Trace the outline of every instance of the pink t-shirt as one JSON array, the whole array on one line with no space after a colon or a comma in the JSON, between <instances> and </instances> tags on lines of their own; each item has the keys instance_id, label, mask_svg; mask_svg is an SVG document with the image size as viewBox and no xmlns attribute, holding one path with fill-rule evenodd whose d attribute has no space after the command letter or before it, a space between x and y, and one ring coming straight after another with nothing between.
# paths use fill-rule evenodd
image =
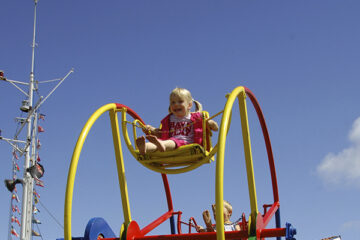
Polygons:
<instances>
[{"instance_id":1,"label":"pink t-shirt","mask_svg":"<svg viewBox=\"0 0 360 240\"><path fill-rule=\"evenodd\" d=\"M170 133L170 138L175 138L179 140L184 141L188 144L193 143L194 141L194 126L191 120L191 116L189 113L187 116L180 118L176 117L175 115L171 114L170 117L169 129Z\"/></svg>"}]
</instances>

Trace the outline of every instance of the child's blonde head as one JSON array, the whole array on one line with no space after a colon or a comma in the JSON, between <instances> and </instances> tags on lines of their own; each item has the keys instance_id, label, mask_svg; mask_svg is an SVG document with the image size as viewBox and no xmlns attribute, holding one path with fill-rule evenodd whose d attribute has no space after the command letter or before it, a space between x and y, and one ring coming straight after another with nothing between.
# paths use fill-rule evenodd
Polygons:
<instances>
[{"instance_id":1,"label":"child's blonde head","mask_svg":"<svg viewBox=\"0 0 360 240\"><path fill-rule=\"evenodd\" d=\"M187 101L188 103L193 102L195 103L195 112L199 112L202 111L202 107L201 103L193 99L191 94L190 91L184 88L180 88L178 87L174 89L173 89L171 93L170 94L170 102L173 97L179 97Z\"/></svg>"},{"instance_id":2,"label":"child's blonde head","mask_svg":"<svg viewBox=\"0 0 360 240\"><path fill-rule=\"evenodd\" d=\"M224 220L228 220L229 222L231 215L232 217L232 206L228 201L224 200L223 202L223 206ZM216 205L214 204L213 203L212 208L213 213L215 220L216 218Z\"/></svg>"},{"instance_id":3,"label":"child's blonde head","mask_svg":"<svg viewBox=\"0 0 360 240\"><path fill-rule=\"evenodd\" d=\"M229 213L232 213L232 206L228 201L224 200L223 204L225 209L227 209Z\"/></svg>"}]
</instances>

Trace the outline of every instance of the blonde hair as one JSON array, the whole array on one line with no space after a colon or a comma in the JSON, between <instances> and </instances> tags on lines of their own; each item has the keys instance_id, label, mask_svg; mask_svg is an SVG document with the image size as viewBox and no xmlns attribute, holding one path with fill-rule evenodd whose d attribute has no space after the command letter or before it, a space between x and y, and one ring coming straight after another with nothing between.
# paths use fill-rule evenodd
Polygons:
<instances>
[{"instance_id":1,"label":"blonde hair","mask_svg":"<svg viewBox=\"0 0 360 240\"><path fill-rule=\"evenodd\" d=\"M225 208L230 212L232 213L232 205L227 201L225 200L223 201L224 205L223 203L224 207Z\"/></svg>"},{"instance_id":2,"label":"blonde hair","mask_svg":"<svg viewBox=\"0 0 360 240\"><path fill-rule=\"evenodd\" d=\"M189 102L194 102L195 106L195 112L201 112L202 110L202 104L199 102L193 99L191 95L190 91L184 88L175 87L177 88L173 89L171 93L170 94L170 101L173 96L177 96L185 99ZM169 108L169 113L170 111L170 106Z\"/></svg>"},{"instance_id":3,"label":"blonde hair","mask_svg":"<svg viewBox=\"0 0 360 240\"><path fill-rule=\"evenodd\" d=\"M229 212L230 218L232 214L232 206L228 201L224 200L223 201L223 205L224 209L225 209ZM215 214L216 210L216 206L214 203L212 206L213 213Z\"/></svg>"}]
</instances>

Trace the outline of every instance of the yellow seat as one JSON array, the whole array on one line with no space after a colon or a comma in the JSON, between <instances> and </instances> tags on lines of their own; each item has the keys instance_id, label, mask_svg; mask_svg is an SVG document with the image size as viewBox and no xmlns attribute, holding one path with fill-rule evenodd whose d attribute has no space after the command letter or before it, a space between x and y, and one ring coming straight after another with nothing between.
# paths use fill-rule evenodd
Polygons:
<instances>
[{"instance_id":1,"label":"yellow seat","mask_svg":"<svg viewBox=\"0 0 360 240\"><path fill-rule=\"evenodd\" d=\"M126 119L126 109L122 109L123 114L122 121L125 142L129 150L136 159L144 166L154 171L166 174L174 174L186 172L194 169L205 163L210 163L217 150L217 147L212 148L210 136L211 136L211 131L207 128L207 124L206 122L209 117L208 112L204 111L202 113L203 129L203 146L196 144L190 144L181 146L174 150L162 152L153 152L142 155L136 148L136 144L131 144L128 136L126 124L129 123ZM133 126L133 137L135 142L137 136L136 131L136 127L144 128L144 123L136 119L131 123Z\"/></svg>"},{"instance_id":2,"label":"yellow seat","mask_svg":"<svg viewBox=\"0 0 360 240\"><path fill-rule=\"evenodd\" d=\"M143 155L139 154L137 150L137 160L143 165L150 169L158 172L170 174L181 173L189 171L194 169L200 166L205 163L210 163L214 154L217 152L215 148L210 152L205 151L201 145L197 144L188 144L171 151L161 152L155 152Z\"/></svg>"}]
</instances>

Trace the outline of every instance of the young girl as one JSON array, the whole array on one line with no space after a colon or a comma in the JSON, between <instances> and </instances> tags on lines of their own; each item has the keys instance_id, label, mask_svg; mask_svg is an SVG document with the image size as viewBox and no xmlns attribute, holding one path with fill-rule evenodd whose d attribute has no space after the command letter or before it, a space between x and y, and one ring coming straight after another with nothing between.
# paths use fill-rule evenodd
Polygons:
<instances>
[{"instance_id":1,"label":"young girl","mask_svg":"<svg viewBox=\"0 0 360 240\"><path fill-rule=\"evenodd\" d=\"M224 226L224 231L240 231L241 229L240 225L236 222L231 222L230 220L232 213L232 206L228 201L224 200L223 202ZM216 231L216 225L212 225L210 213L207 209L203 213L203 219L206 226L206 230L201 226L196 226L197 233L198 232L212 232ZM216 207L213 203L212 207L213 215L214 215L214 219L216 219Z\"/></svg>"},{"instance_id":2,"label":"young girl","mask_svg":"<svg viewBox=\"0 0 360 240\"><path fill-rule=\"evenodd\" d=\"M162 127L161 129L146 125L144 131L147 135L146 138L149 142L146 141L144 136L137 138L136 143L139 150L140 154L144 154L148 152L160 151L161 152L172 150L183 145L194 143L202 144L203 131L202 126L202 119L201 115L202 107L200 103L192 98L191 94L187 89L181 88L175 88L170 95L170 103L169 110L170 114L165 117L161 122ZM212 120L208 120L209 128L214 131L218 131L218 124ZM196 112L192 113L190 111L194 102L196 106Z\"/></svg>"}]
</instances>

